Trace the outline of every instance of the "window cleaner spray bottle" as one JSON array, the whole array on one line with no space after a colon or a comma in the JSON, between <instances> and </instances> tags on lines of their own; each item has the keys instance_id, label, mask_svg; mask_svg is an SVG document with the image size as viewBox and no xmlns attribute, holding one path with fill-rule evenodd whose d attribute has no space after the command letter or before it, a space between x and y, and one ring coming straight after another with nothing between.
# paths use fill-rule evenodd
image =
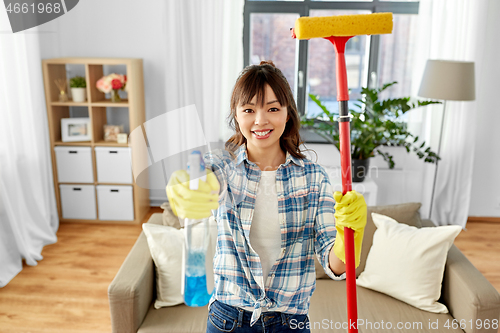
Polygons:
<instances>
[{"instance_id":1,"label":"window cleaner spray bottle","mask_svg":"<svg viewBox=\"0 0 500 333\"><path fill-rule=\"evenodd\" d=\"M184 236L185 236L183 256L183 263L182 292L184 296L184 301L187 306L198 307L207 305L213 292L213 270L212 266L213 252L211 248L215 243L211 241L211 237L213 226L209 217L202 219L184 219ZM189 155L188 162L188 171L190 178L190 189L194 191L198 189L200 179L206 182L206 176L205 165L200 151L195 150Z\"/></svg>"}]
</instances>

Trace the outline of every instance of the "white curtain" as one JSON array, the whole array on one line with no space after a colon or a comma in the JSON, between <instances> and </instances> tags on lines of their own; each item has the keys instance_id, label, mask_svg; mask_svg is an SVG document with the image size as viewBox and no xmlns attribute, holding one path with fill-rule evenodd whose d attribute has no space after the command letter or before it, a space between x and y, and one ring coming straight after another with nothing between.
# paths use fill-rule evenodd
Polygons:
<instances>
[{"instance_id":1,"label":"white curtain","mask_svg":"<svg viewBox=\"0 0 500 333\"><path fill-rule=\"evenodd\" d=\"M440 155L442 159L439 164L431 218L438 225L456 224L465 227L468 215L471 193L477 110L482 95L477 93L475 102L447 102L446 117L442 134L440 131L443 105L428 106L422 113L422 132L427 142L431 143L433 150L437 152L439 136L442 135L442 141ZM482 74L486 67L481 60L486 41L488 8L495 1L485 0L420 0L418 36L415 50L414 86L414 95L416 95L427 59L474 61L476 68L476 92L480 92L482 81ZM426 201L423 206L424 216L428 214L435 170L435 165L425 165L425 177Z\"/></svg>"},{"instance_id":2,"label":"white curtain","mask_svg":"<svg viewBox=\"0 0 500 333\"><path fill-rule=\"evenodd\" d=\"M188 141L187 136L203 136L209 144L227 140L230 133L226 124L226 117L229 112L229 103L231 91L237 77L243 66L243 16L244 0L216 0L212 1L184 0L182 1L165 1L164 33L167 38L166 43L165 73L166 87L165 95L166 101L166 113L194 104L197 110L203 133L193 133L193 119L188 119L176 124L165 124L164 128L168 131L174 132L179 141ZM167 164L165 172L169 174L174 170L185 167L186 160L181 158ZM155 142L161 142L161 133L152 140L151 133L147 133L150 145ZM175 141L161 143L167 145L176 145Z\"/></svg>"},{"instance_id":3,"label":"white curtain","mask_svg":"<svg viewBox=\"0 0 500 333\"><path fill-rule=\"evenodd\" d=\"M10 30L9 22L5 11L0 11L0 36L0 247L0 287L4 286L22 270L24 258L27 265L35 266L43 258L41 254L43 246L57 242L56 233L59 224L54 192L47 121L38 38L35 27L28 33L22 32L14 34L5 32Z\"/></svg>"}]
</instances>

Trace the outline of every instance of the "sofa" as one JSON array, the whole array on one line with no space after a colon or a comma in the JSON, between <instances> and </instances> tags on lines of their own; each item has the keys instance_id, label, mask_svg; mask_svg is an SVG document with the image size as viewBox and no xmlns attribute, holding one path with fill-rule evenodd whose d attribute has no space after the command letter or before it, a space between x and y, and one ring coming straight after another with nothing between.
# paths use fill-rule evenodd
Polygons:
<instances>
[{"instance_id":1,"label":"sofa","mask_svg":"<svg viewBox=\"0 0 500 333\"><path fill-rule=\"evenodd\" d=\"M463 332L498 332L492 321L500 319L500 295L496 290L453 244L448 253L442 285L440 302L448 307L449 313L433 313L421 310L389 296L357 285L358 318L364 321L358 327L359 332L446 332L450 333ZM174 306L155 309L153 305L155 298L155 266L149 250L147 240L143 231L137 240L108 289L112 328L112 332L121 333L139 332L144 333L174 332L179 333L201 333L206 331L207 315L208 311L207 307L192 308L183 304ZM309 315L311 332L347 332L346 292L345 281L334 281L327 277L318 261L316 261L317 285L311 300ZM388 216L402 223L417 227L429 228L435 225L429 220L422 220L418 212L420 203L408 203L397 205L368 207L368 219L363 241L360 267L356 269L357 277L363 271L376 228L369 213L374 212ZM152 215L147 223L164 224L162 214L158 213Z\"/></svg>"}]
</instances>

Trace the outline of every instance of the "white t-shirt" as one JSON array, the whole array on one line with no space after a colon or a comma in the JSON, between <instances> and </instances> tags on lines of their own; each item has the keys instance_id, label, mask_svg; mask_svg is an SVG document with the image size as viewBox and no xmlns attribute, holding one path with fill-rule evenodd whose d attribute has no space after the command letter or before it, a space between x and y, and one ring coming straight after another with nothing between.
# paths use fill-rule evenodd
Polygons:
<instances>
[{"instance_id":1,"label":"white t-shirt","mask_svg":"<svg viewBox=\"0 0 500 333\"><path fill-rule=\"evenodd\" d=\"M266 282L270 271L275 262L279 259L281 250L281 231L278 212L278 203L276 187L276 171L263 171L260 180L256 197L255 208L250 231L250 241L252 248L256 251L260 258L263 270L264 285L268 286Z\"/></svg>"},{"instance_id":2,"label":"white t-shirt","mask_svg":"<svg viewBox=\"0 0 500 333\"><path fill-rule=\"evenodd\" d=\"M273 266L279 258L281 253L281 231L278 212L278 203L276 187L276 170L274 171L262 171L256 197L255 208L250 231L250 242L251 246L258 254L262 265L264 285L267 286L267 279ZM254 307L246 309L246 310L253 311Z\"/></svg>"}]
</instances>

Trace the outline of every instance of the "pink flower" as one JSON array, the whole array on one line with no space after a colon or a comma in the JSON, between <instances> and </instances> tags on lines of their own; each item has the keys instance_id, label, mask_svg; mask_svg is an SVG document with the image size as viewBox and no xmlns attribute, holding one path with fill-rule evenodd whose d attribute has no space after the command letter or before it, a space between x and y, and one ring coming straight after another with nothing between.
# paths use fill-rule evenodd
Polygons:
<instances>
[{"instance_id":1,"label":"pink flower","mask_svg":"<svg viewBox=\"0 0 500 333\"><path fill-rule=\"evenodd\" d=\"M97 89L102 92L107 93L111 92L112 88L111 84L106 79L106 77L102 77L104 78L99 79L96 84Z\"/></svg>"}]
</instances>

